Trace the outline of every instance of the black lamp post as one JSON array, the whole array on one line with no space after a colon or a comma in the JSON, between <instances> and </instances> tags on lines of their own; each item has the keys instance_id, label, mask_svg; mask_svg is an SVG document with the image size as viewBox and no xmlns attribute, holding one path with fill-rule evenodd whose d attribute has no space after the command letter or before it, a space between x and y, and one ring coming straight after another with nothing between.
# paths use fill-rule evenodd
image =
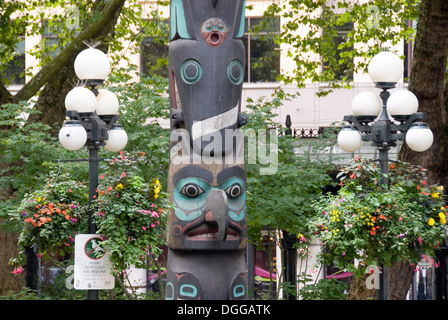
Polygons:
<instances>
[{"instance_id":1,"label":"black lamp post","mask_svg":"<svg viewBox=\"0 0 448 320\"><path fill-rule=\"evenodd\" d=\"M371 141L373 146L377 147L379 154L379 162L382 175L380 185L387 185L389 181L387 177L389 162L388 153L391 147L395 147L398 140L405 141L412 150L420 152L427 150L433 143L433 134L427 125L420 121L426 118L426 114L418 111L418 100L412 92L405 90L400 90L391 94L388 90L393 89L403 74L403 62L399 57L390 52L383 52L373 57L368 66L369 75L377 88L381 89L380 98L371 92L362 92L355 97L352 102L353 115L346 115L343 120L350 124L342 128L338 136L338 145L347 152L354 152L360 148L363 141ZM384 266L380 275L380 288L378 294L379 300L388 300L388 270Z\"/></svg>"},{"instance_id":2,"label":"black lamp post","mask_svg":"<svg viewBox=\"0 0 448 320\"><path fill-rule=\"evenodd\" d=\"M102 51L90 47L79 54L75 61L75 71L79 79L84 81L86 85L74 87L65 97L66 114L68 118L59 132L59 139L64 148L71 150L78 150L85 146L89 151L89 211L88 232L92 234L96 233L96 227L93 221L93 215L94 211L91 205L97 193L98 183L98 151L103 146L110 151L121 151L127 144L127 134L117 122L119 118L117 113L119 105L117 97L110 91L103 89L98 89L110 73L110 66L108 58ZM87 300L99 300L99 290L87 290Z\"/></svg>"}]
</instances>

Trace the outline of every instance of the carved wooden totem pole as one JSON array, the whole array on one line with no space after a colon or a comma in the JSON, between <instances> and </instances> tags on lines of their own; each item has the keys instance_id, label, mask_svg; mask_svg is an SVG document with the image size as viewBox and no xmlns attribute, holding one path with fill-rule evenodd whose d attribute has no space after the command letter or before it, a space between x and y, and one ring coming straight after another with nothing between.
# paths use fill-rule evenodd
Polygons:
<instances>
[{"instance_id":1,"label":"carved wooden totem pole","mask_svg":"<svg viewBox=\"0 0 448 320\"><path fill-rule=\"evenodd\" d=\"M170 158L168 189L174 207L170 216L168 227L168 257L166 299L193 299L214 300L247 299L246 266L244 254L246 245L246 175L244 160L244 139L238 128L245 123L245 116L240 112L242 85L244 76L245 50L243 43L245 4L244 0L171 0L169 60L171 117Z\"/></svg>"}]
</instances>

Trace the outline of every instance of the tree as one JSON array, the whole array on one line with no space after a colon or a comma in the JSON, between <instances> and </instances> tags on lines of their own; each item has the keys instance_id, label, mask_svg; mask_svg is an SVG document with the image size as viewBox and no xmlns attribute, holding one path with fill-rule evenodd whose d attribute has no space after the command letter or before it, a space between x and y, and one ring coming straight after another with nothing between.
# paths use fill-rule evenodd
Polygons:
<instances>
[{"instance_id":1,"label":"tree","mask_svg":"<svg viewBox=\"0 0 448 320\"><path fill-rule=\"evenodd\" d=\"M314 82L330 82L333 88L350 87L350 80L345 69L350 71L365 70L367 61L384 46L388 47L403 39L407 42L415 37L412 68L409 80L409 90L416 94L420 103L419 111L426 112L428 117L426 121L434 133L434 145L423 154L412 152L404 145L400 155L402 161L420 165L428 169L430 183L448 187L448 177L446 173L447 145L448 133L446 129L447 117L446 112L448 87L446 79L446 66L448 50L448 2L441 0L397 0L391 1L375 0L362 3L346 0L324 1L299 1L291 0L284 3L271 5L266 14L281 14L288 19L283 32L277 40L291 47L288 54L297 65L295 73L282 78L287 82L296 82L299 88L303 86L306 79L310 79ZM412 280L413 272L409 266L402 263L395 263L390 272L390 299L404 299ZM336 48L333 44L338 30L351 20L357 26L346 33L345 40L340 42ZM418 20L416 34L407 24L407 20ZM306 32L298 32L300 26L305 26ZM336 60L336 50L340 53ZM337 79L336 74L343 74Z\"/></svg>"},{"instance_id":2,"label":"tree","mask_svg":"<svg viewBox=\"0 0 448 320\"><path fill-rule=\"evenodd\" d=\"M140 83L134 83L129 75L137 72L135 66L123 69L118 69L118 62L127 61L123 53L139 49L139 45L123 48L126 43L139 44L144 35L141 31L143 11L138 1L113 0L109 1L71 2L52 1L2 1L2 10L0 24L2 45L0 49L1 69L12 59L16 45L20 40L20 35L26 32L28 36L42 36L46 31L57 35L57 44L49 45L45 42L30 52L40 60L39 71L13 96L7 89L8 79L0 76L0 134L2 142L0 149L0 182L2 180L0 210L1 227L0 240L12 248L2 249L1 263L3 275L0 279L0 286L5 293L12 288L8 261L16 250L17 236L10 232L12 226L7 224L8 219L3 219L7 209L15 207L27 191L35 189L44 181L46 175L53 170L57 159L86 157L73 151L70 155L59 144L55 134L65 117L64 99L66 94L77 82L72 65L76 55L85 48L87 43L109 53L112 60L112 75L106 85L116 92L130 113L158 117L166 114L162 109L167 109L167 99L162 97L161 89L167 82L153 76L148 77ZM147 164L142 170L146 172L146 178L156 176L162 172L166 162L161 155L165 152L165 148L155 148L156 143L167 139L157 122L146 126L144 121L123 116L123 123L129 134L129 149L143 151L158 165L149 173ZM74 179L86 180L86 166L79 166ZM143 102L157 100L157 106L144 110ZM151 136L153 144L148 144L147 148L142 142L145 135ZM46 9L62 8L48 17ZM136 101L132 99L142 95L146 98ZM164 33L159 30L158 35L163 37ZM29 114L28 118L22 117L23 113ZM128 82L126 88L121 82ZM155 26L148 23L151 29ZM154 19L156 14L152 13Z\"/></svg>"},{"instance_id":3,"label":"tree","mask_svg":"<svg viewBox=\"0 0 448 320\"><path fill-rule=\"evenodd\" d=\"M248 123L242 130L248 138L246 155L247 183L248 238L250 242L258 244L262 230L268 231L269 238L274 237L277 243L281 243L280 248L284 258L291 252L295 252L299 241L303 245L309 245L313 235L308 230L307 225L313 213L310 200L319 196L323 188L331 184L332 179L329 173L334 167L327 159L325 149L334 137L327 137L319 139L309 140L293 139L282 126L273 120L275 110L281 106L282 100L287 98L281 90L275 94L271 100L262 97L255 101L248 99ZM284 282L282 286L278 281L278 287L291 287L291 290L285 290L287 297L297 297L294 275L295 271L287 274L278 274L277 279L282 278ZM258 161L253 161L251 148L257 145ZM309 146L312 151L305 151L303 155L295 155L295 149L300 148L307 150ZM271 260L270 255L270 248L259 248L268 251L268 264ZM272 295L272 281L271 280L268 297ZM285 260L295 260L296 254ZM255 144L252 134L257 135ZM288 234L292 241L289 247ZM261 158L268 153L267 159ZM264 149L265 143L269 145ZM277 234L280 230L282 235ZM270 162L265 160L275 160Z\"/></svg>"},{"instance_id":4,"label":"tree","mask_svg":"<svg viewBox=\"0 0 448 320\"><path fill-rule=\"evenodd\" d=\"M447 161L448 153L447 109L448 105L448 82L446 78L446 70L448 54L448 2L441 0L422 0L419 6L419 12L412 67L408 89L416 95L419 101L419 111L427 113L427 122L434 134L434 142L432 147L422 154L413 152L405 146L402 151L400 157L404 161L420 165L428 169L429 179L432 183L442 185L446 191L448 187ZM412 280L413 272L407 265L399 264L394 267L394 274L390 284L395 284L395 287L391 287L391 299L404 299Z\"/></svg>"}]
</instances>

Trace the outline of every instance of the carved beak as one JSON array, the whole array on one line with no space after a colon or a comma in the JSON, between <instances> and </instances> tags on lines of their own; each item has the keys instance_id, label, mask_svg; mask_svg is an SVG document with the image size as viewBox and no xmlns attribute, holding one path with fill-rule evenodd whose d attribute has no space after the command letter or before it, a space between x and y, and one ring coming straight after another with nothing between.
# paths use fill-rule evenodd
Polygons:
<instances>
[{"instance_id":1,"label":"carved beak","mask_svg":"<svg viewBox=\"0 0 448 320\"><path fill-rule=\"evenodd\" d=\"M225 192L222 190L213 189L215 190L211 190L207 198L207 202L204 209L205 215L205 224L217 226L218 231L216 234L216 239L220 241L225 241L227 237L228 226L227 203L227 198Z\"/></svg>"}]
</instances>

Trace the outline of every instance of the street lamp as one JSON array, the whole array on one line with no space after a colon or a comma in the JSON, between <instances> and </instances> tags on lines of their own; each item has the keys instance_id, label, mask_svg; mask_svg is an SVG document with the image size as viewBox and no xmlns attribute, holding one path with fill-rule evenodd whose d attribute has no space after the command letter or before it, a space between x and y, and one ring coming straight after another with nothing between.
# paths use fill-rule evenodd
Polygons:
<instances>
[{"instance_id":1,"label":"street lamp","mask_svg":"<svg viewBox=\"0 0 448 320\"><path fill-rule=\"evenodd\" d=\"M407 90L399 90L391 94L388 90L395 88L396 83L401 79L403 72L403 62L399 57L390 52L381 52L372 58L368 66L368 73L377 88L382 90L378 98L374 93L361 92L352 100L352 109L353 115L344 116L344 120L350 124L343 127L338 135L338 145L347 152L354 152L360 148L363 141L372 141L372 145L377 147L379 154L379 162L382 175L379 185L388 184L388 152L391 147L395 147L398 140L404 141L413 151L422 152L430 148L433 142L433 135L427 124L420 121L426 118L426 114L418 111L418 101L414 94ZM380 284L379 299L388 300L388 272L384 267L380 277Z\"/></svg>"},{"instance_id":2,"label":"street lamp","mask_svg":"<svg viewBox=\"0 0 448 320\"><path fill-rule=\"evenodd\" d=\"M86 146L89 152L89 233L96 233L96 227L93 221L93 210L91 206L97 192L98 184L98 151L103 146L110 151L120 151L127 145L127 134L117 122L119 118L118 114L119 104L117 97L111 92L105 89L98 89L110 73L110 64L106 54L95 48L89 47L78 54L74 63L75 74L84 84L73 88L67 95L65 99L66 114L68 118L64 123L59 133L59 140L63 147L69 150L78 150ZM88 290L87 296L89 300L99 300L99 290Z\"/></svg>"},{"instance_id":3,"label":"street lamp","mask_svg":"<svg viewBox=\"0 0 448 320\"><path fill-rule=\"evenodd\" d=\"M426 124L420 121L426 118L426 114L418 111L418 101L414 94L407 90L400 90L390 94L388 90L392 89L400 79L403 71L403 64L401 58L390 52L382 52L371 59L368 68L369 76L378 88L382 90L378 98L373 92L362 92L355 96L352 102L352 115L345 116L343 120L350 124L344 126L338 135L338 144L344 151L353 152L359 149L364 141L372 141L372 144L379 149L380 165L383 173L387 173L388 163L388 151L395 146L398 140L404 140L411 149L419 152L426 151L433 143L433 134ZM381 182L387 184L387 179Z\"/></svg>"}]
</instances>

